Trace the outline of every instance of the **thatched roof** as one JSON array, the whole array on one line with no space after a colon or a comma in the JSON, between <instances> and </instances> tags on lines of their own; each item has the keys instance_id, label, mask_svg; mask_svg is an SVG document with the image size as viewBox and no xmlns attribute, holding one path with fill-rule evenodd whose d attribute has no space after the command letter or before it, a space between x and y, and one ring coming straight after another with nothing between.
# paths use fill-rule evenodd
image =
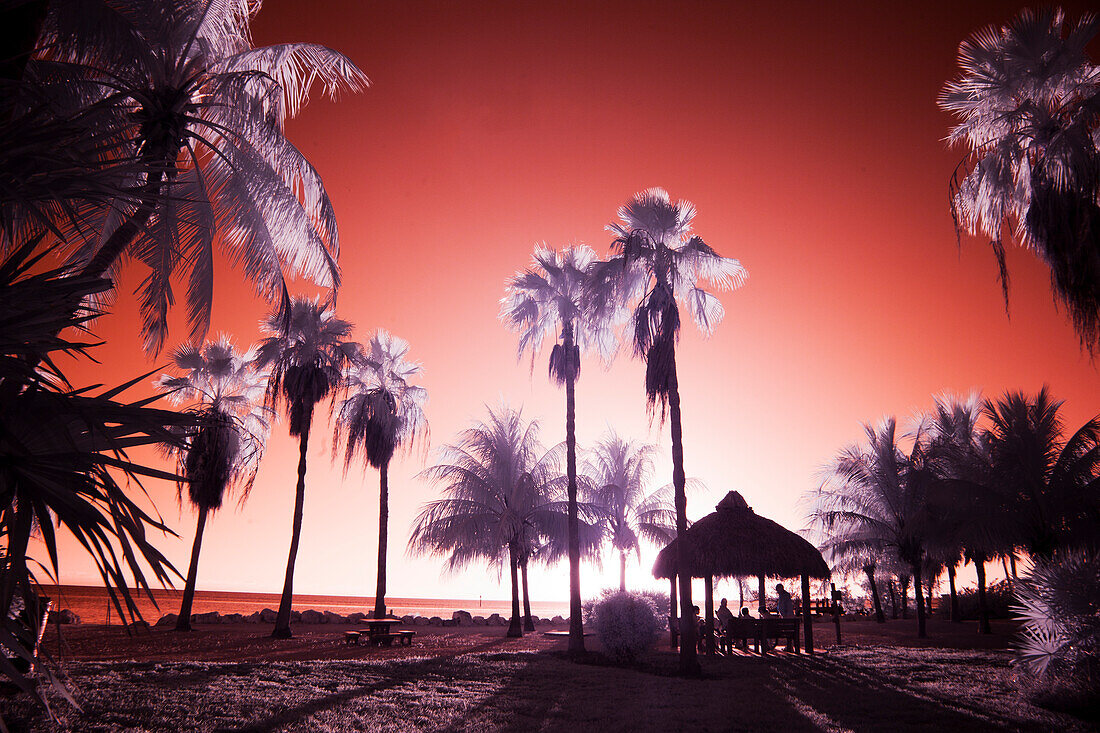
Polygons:
<instances>
[{"instance_id":1,"label":"thatched roof","mask_svg":"<svg viewBox=\"0 0 1100 733\"><path fill-rule=\"evenodd\" d=\"M760 575L792 579L806 573L811 577L826 579L830 574L829 567L818 550L804 538L773 521L755 514L738 492L730 491L716 507L717 511L698 520L683 535L688 551L687 565L693 577L751 577ZM653 569L654 577L669 578L675 565L675 555L678 538L665 547L659 554Z\"/></svg>"}]
</instances>

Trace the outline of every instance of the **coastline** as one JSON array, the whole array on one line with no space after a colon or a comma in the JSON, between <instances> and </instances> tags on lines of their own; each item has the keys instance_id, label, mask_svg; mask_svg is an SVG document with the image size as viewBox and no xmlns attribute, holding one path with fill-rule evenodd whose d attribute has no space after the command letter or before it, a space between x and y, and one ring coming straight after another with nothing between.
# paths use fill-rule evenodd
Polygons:
<instances>
[{"instance_id":1,"label":"coastline","mask_svg":"<svg viewBox=\"0 0 1100 733\"><path fill-rule=\"evenodd\" d=\"M117 611L111 606L107 592L102 586L62 585L40 585L40 593L51 598L55 610L68 609L77 615L82 623L116 625L121 624ZM484 599L412 598L387 596L387 611L392 615L435 616L450 619L454 611L464 610L474 615L489 616L494 613L507 617L511 612L511 600ZM195 594L192 614L217 612L223 615L237 613L248 615L266 608L278 609L280 594L237 591L215 591L198 589ZM292 609L296 611L315 610L323 613L327 611L345 616L357 612L365 613L373 609L374 599L369 596L354 596L295 594ZM153 625L165 614L178 613L183 589L153 588L151 601L145 594L131 592L143 620ZM568 602L531 601L532 614L540 617L567 616Z\"/></svg>"}]
</instances>

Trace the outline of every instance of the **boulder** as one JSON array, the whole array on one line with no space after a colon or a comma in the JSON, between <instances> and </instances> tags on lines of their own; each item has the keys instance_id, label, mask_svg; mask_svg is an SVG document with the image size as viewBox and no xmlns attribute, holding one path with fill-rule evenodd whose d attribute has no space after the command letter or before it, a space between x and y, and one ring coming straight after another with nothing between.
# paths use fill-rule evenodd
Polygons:
<instances>
[{"instance_id":1,"label":"boulder","mask_svg":"<svg viewBox=\"0 0 1100 733\"><path fill-rule=\"evenodd\" d=\"M476 626L486 626L486 621L485 617L479 615L472 618L472 624Z\"/></svg>"},{"instance_id":2,"label":"boulder","mask_svg":"<svg viewBox=\"0 0 1100 733\"><path fill-rule=\"evenodd\" d=\"M156 627L174 627L178 619L178 614L169 613L162 616L155 624Z\"/></svg>"},{"instance_id":3,"label":"boulder","mask_svg":"<svg viewBox=\"0 0 1100 733\"><path fill-rule=\"evenodd\" d=\"M531 619L533 625L538 625L542 623L543 623L543 619L541 619L537 616L533 615L532 614Z\"/></svg>"},{"instance_id":4,"label":"boulder","mask_svg":"<svg viewBox=\"0 0 1100 733\"><path fill-rule=\"evenodd\" d=\"M347 616L347 623L357 624L366 618L366 614L362 612L353 612Z\"/></svg>"},{"instance_id":5,"label":"boulder","mask_svg":"<svg viewBox=\"0 0 1100 733\"><path fill-rule=\"evenodd\" d=\"M261 619L261 612L257 611L244 618L244 622L250 624L256 624L260 623Z\"/></svg>"},{"instance_id":6,"label":"boulder","mask_svg":"<svg viewBox=\"0 0 1100 733\"><path fill-rule=\"evenodd\" d=\"M472 615L468 612L463 610L459 610L452 613L452 620L456 621L458 625L472 625Z\"/></svg>"},{"instance_id":7,"label":"boulder","mask_svg":"<svg viewBox=\"0 0 1100 733\"><path fill-rule=\"evenodd\" d=\"M275 623L278 616L278 612L269 608L266 608L259 612L259 618L262 623Z\"/></svg>"},{"instance_id":8,"label":"boulder","mask_svg":"<svg viewBox=\"0 0 1100 733\"><path fill-rule=\"evenodd\" d=\"M561 615L556 615L551 619L551 623L555 625L560 625L566 623L566 621Z\"/></svg>"},{"instance_id":9,"label":"boulder","mask_svg":"<svg viewBox=\"0 0 1100 733\"><path fill-rule=\"evenodd\" d=\"M489 616L486 620L486 625L493 626L500 626L505 624L504 620L498 613L494 613Z\"/></svg>"},{"instance_id":10,"label":"boulder","mask_svg":"<svg viewBox=\"0 0 1100 733\"><path fill-rule=\"evenodd\" d=\"M412 625L416 617L412 615L406 615L400 618L403 625Z\"/></svg>"},{"instance_id":11,"label":"boulder","mask_svg":"<svg viewBox=\"0 0 1100 733\"><path fill-rule=\"evenodd\" d=\"M429 624L429 619L425 617L421 616L416 616L414 619L413 624L419 626L425 626Z\"/></svg>"},{"instance_id":12,"label":"boulder","mask_svg":"<svg viewBox=\"0 0 1100 733\"><path fill-rule=\"evenodd\" d=\"M442 619L441 625L445 627L456 627L460 625L458 619L453 618L451 619Z\"/></svg>"},{"instance_id":13,"label":"boulder","mask_svg":"<svg viewBox=\"0 0 1100 733\"><path fill-rule=\"evenodd\" d=\"M141 619L128 624L127 623L128 628L132 631L150 631L150 625L146 620Z\"/></svg>"},{"instance_id":14,"label":"boulder","mask_svg":"<svg viewBox=\"0 0 1100 733\"><path fill-rule=\"evenodd\" d=\"M323 612L323 623L336 624L344 624L348 622L347 618L334 612L328 611Z\"/></svg>"},{"instance_id":15,"label":"boulder","mask_svg":"<svg viewBox=\"0 0 1100 733\"><path fill-rule=\"evenodd\" d=\"M292 623L301 623L301 612L292 610L290 615Z\"/></svg>"},{"instance_id":16,"label":"boulder","mask_svg":"<svg viewBox=\"0 0 1100 733\"><path fill-rule=\"evenodd\" d=\"M432 626L442 626L443 622L442 618L438 616L431 616L429 620L428 624Z\"/></svg>"},{"instance_id":17,"label":"boulder","mask_svg":"<svg viewBox=\"0 0 1100 733\"><path fill-rule=\"evenodd\" d=\"M231 613L223 615L221 620L223 624L240 624L245 622L245 617L239 613Z\"/></svg>"},{"instance_id":18,"label":"boulder","mask_svg":"<svg viewBox=\"0 0 1100 733\"><path fill-rule=\"evenodd\" d=\"M300 620L302 624L312 625L319 624L324 622L324 614L312 609L301 612Z\"/></svg>"},{"instance_id":19,"label":"boulder","mask_svg":"<svg viewBox=\"0 0 1100 733\"><path fill-rule=\"evenodd\" d=\"M48 623L73 624L78 624L81 622L79 616L67 608L59 611L51 611L48 616Z\"/></svg>"},{"instance_id":20,"label":"boulder","mask_svg":"<svg viewBox=\"0 0 1100 733\"><path fill-rule=\"evenodd\" d=\"M199 614L192 614L191 619L191 624L216 624L221 623L221 618L219 613L215 611Z\"/></svg>"}]
</instances>

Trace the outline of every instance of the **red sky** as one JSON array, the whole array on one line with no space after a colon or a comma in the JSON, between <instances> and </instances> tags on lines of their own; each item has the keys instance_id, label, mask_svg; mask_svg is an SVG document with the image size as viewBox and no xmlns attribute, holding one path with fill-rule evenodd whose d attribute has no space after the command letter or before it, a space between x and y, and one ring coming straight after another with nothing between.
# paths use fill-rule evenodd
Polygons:
<instances>
[{"instance_id":1,"label":"red sky","mask_svg":"<svg viewBox=\"0 0 1100 733\"><path fill-rule=\"evenodd\" d=\"M802 493L817 486L817 471L842 446L862 436L860 423L889 414L908 417L942 391L1036 389L1049 383L1073 430L1098 411L1098 373L1050 296L1047 270L1025 251L1010 250L1011 318L1007 318L989 245L969 238L958 249L948 208L947 183L962 154L941 143L952 120L935 106L936 94L954 70L958 42L984 24L1007 21L1017 7L1006 3L846 3L618 3L268 2L253 25L257 46L300 39L344 51L373 79L371 90L336 103L314 99L287 134L322 173L339 216L344 284L337 308L364 341L379 326L407 339L424 367L433 450L502 399L541 419L547 445L564 437L564 396L545 379L546 352L531 371L496 316L505 278L528 263L534 244L586 242L605 255L610 238L603 228L632 193L657 185L697 204L696 232L722 254L738 258L751 275L742 291L722 294L727 318L706 342L687 326L678 352L687 474L703 479L710 491L689 498L689 517L703 516L730 488L740 491L756 511L797 530L806 524ZM372 594L377 520L377 472L342 474L330 464L331 432L316 424L311 443L304 526L294 587L301 593ZM243 510L229 503L206 528L199 587L279 592L289 542L297 448L277 424L255 487ZM419 507L437 495L415 476L425 462L415 455L391 467L390 595L505 598L507 588L481 567L443 577L439 559L404 557L409 528ZM658 441L668 456L667 426L650 425L645 409L642 365L624 353L607 372L590 357L577 389L579 441L588 445L610 425L630 438ZM122 284L118 313L99 322L101 365L78 371L85 380L113 384L166 363L142 357L132 295L142 274L134 264ZM244 345L253 340L265 308L227 267L218 274L213 322ZM148 486L157 507L181 536L159 542L178 567L185 569L195 522L190 509L177 510L172 486ZM533 597L564 601L567 575L560 569L532 573ZM91 566L71 543L63 549L63 580L96 583ZM617 581L617 561L608 555L604 576L586 570L584 594ZM651 584L649 552L630 568L629 585ZM660 483L672 480L668 458L657 466ZM186 334L180 323L169 344Z\"/></svg>"}]
</instances>

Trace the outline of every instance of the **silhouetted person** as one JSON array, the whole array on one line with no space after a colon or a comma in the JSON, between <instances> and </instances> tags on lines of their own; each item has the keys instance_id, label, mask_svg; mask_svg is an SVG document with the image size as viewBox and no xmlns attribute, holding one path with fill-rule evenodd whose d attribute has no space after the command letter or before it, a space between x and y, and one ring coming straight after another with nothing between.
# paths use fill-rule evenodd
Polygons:
<instances>
[{"instance_id":1,"label":"silhouetted person","mask_svg":"<svg viewBox=\"0 0 1100 733\"><path fill-rule=\"evenodd\" d=\"M728 628L729 622L733 620L733 615L728 606L727 598L722 598L719 607L715 613L719 623L719 629L724 633Z\"/></svg>"},{"instance_id":2,"label":"silhouetted person","mask_svg":"<svg viewBox=\"0 0 1100 733\"><path fill-rule=\"evenodd\" d=\"M777 608L778 614L783 618L794 618L794 605L792 597L785 589L782 584L777 584L775 589L778 595Z\"/></svg>"}]
</instances>

